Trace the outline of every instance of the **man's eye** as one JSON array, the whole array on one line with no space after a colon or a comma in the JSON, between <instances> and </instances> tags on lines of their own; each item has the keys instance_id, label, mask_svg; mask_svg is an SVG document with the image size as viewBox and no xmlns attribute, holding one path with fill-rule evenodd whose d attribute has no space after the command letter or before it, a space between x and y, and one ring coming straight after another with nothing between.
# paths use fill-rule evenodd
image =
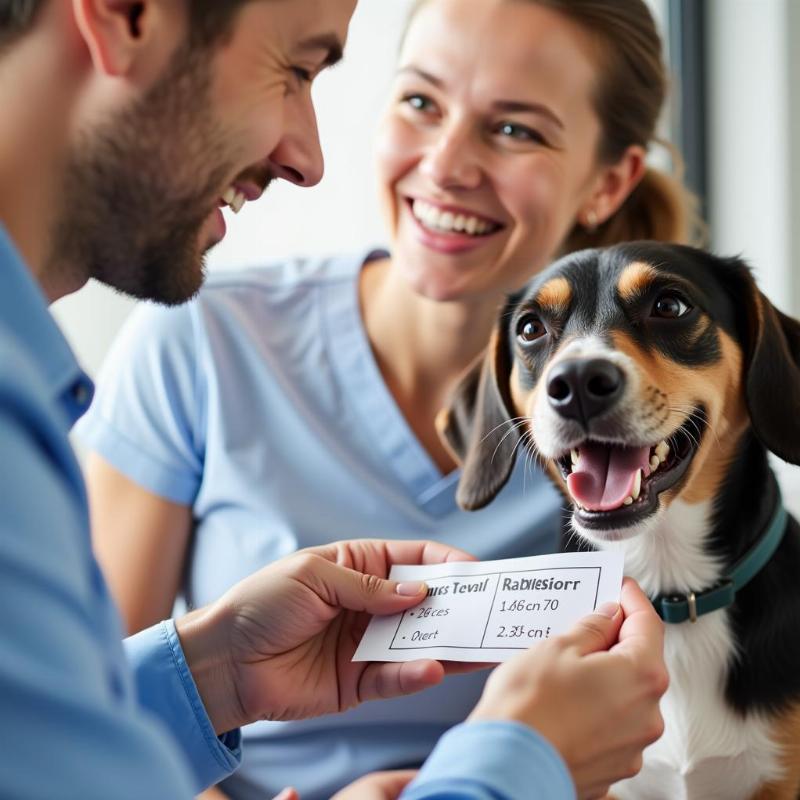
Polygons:
<instances>
[{"instance_id":1,"label":"man's eye","mask_svg":"<svg viewBox=\"0 0 800 800\"><path fill-rule=\"evenodd\" d=\"M310 71L302 67L297 66L293 66L291 69L292 73L299 83L312 83L312 75Z\"/></svg>"},{"instance_id":2,"label":"man's eye","mask_svg":"<svg viewBox=\"0 0 800 800\"><path fill-rule=\"evenodd\" d=\"M517 325L517 337L520 343L524 344L528 344L546 335L547 331L546 327L538 317L532 314L527 314L520 319Z\"/></svg>"},{"instance_id":3,"label":"man's eye","mask_svg":"<svg viewBox=\"0 0 800 800\"><path fill-rule=\"evenodd\" d=\"M683 317L692 310L692 307L682 296L675 292L664 292L657 297L655 301L650 316L665 319L677 319Z\"/></svg>"}]
</instances>

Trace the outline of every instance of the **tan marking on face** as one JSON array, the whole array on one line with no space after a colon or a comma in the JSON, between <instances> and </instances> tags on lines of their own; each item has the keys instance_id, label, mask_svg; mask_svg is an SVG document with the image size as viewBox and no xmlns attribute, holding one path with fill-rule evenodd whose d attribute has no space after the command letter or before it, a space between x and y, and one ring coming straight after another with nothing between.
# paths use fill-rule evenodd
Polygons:
<instances>
[{"instance_id":1,"label":"tan marking on face","mask_svg":"<svg viewBox=\"0 0 800 800\"><path fill-rule=\"evenodd\" d=\"M706 408L707 423L702 442L692 461L680 491L681 500L692 504L711 499L717 492L734 458L739 440L749 423L742 387L742 354L738 345L724 331L718 331L721 353L718 362L702 368L679 364L658 353L644 351L626 335L619 332L612 334L614 346L634 360L641 374L641 395L635 402L644 413L652 417L654 428L654 442L680 427L689 412L700 403ZM673 489L661 493L662 500L668 505L679 493Z\"/></svg>"},{"instance_id":2,"label":"tan marking on face","mask_svg":"<svg viewBox=\"0 0 800 800\"><path fill-rule=\"evenodd\" d=\"M658 277L658 273L651 265L641 262L635 262L624 268L617 282L617 289L619 294L623 301L632 301L642 294L651 283Z\"/></svg>"},{"instance_id":3,"label":"tan marking on face","mask_svg":"<svg viewBox=\"0 0 800 800\"><path fill-rule=\"evenodd\" d=\"M511 377L509 381L509 388L515 416L521 417L523 416L530 417L536 397L536 386L532 389L527 389L523 388L520 378L520 373L519 364L515 361L511 369Z\"/></svg>"},{"instance_id":4,"label":"tan marking on face","mask_svg":"<svg viewBox=\"0 0 800 800\"><path fill-rule=\"evenodd\" d=\"M574 341L575 337L571 336L566 338L561 342L544 367L536 383L532 389L527 389L522 386L519 362L514 358L510 380L510 393L515 415L520 416L524 415L531 416L536 405L538 395L548 372L558 361L562 359L564 350Z\"/></svg>"},{"instance_id":5,"label":"tan marking on face","mask_svg":"<svg viewBox=\"0 0 800 800\"><path fill-rule=\"evenodd\" d=\"M539 290L534 300L537 305L555 315L564 314L568 311L572 296L572 288L568 280L562 276L557 276L544 284Z\"/></svg>"},{"instance_id":6,"label":"tan marking on face","mask_svg":"<svg viewBox=\"0 0 800 800\"><path fill-rule=\"evenodd\" d=\"M786 712L776 718L775 725L772 730L771 737L779 746L781 751L780 762L784 772L782 778L761 787L753 796L752 800L795 800L800 794L800 704L796 704Z\"/></svg>"}]
</instances>

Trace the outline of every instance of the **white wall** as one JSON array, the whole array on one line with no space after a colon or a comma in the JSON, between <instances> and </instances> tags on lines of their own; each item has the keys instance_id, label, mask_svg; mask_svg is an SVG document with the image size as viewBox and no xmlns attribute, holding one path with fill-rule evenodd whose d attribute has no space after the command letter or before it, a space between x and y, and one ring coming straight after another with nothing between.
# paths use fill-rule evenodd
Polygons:
<instances>
[{"instance_id":1,"label":"white wall","mask_svg":"<svg viewBox=\"0 0 800 800\"><path fill-rule=\"evenodd\" d=\"M786 311L800 311L795 292L796 279L792 272L793 251L792 232L794 211L791 194L800 197L800 184L792 173L792 164L798 164L795 152L800 144L789 129L792 112L800 103L800 86L792 84L789 55L793 32L797 42L796 0L711 0L708 4L710 41L708 65L711 85L708 95L710 115L710 219L714 249L727 254L741 253L754 265L763 291Z\"/></svg>"}]
</instances>

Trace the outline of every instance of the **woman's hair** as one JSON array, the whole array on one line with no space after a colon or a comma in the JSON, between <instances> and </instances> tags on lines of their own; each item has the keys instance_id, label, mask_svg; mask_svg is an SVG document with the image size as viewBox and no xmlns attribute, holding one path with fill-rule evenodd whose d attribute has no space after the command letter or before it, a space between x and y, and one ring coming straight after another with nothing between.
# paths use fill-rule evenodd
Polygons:
<instances>
[{"instance_id":1,"label":"woman's hair","mask_svg":"<svg viewBox=\"0 0 800 800\"><path fill-rule=\"evenodd\" d=\"M514 0L536 4L556 11L581 28L597 45L597 80L592 100L602 128L597 155L601 164L612 164L619 160L630 145L646 147L655 142L666 146L676 167L677 177L648 166L642 179L615 213L593 230L577 223L561 247L561 253L637 239L647 239L698 244L702 238L702 224L697 213L697 200L681 181L682 161L676 149L656 139L656 126L667 94L668 78L662 55L662 44L651 13L644 0ZM416 0L409 17L409 23L420 8L431 0Z\"/></svg>"}]
</instances>

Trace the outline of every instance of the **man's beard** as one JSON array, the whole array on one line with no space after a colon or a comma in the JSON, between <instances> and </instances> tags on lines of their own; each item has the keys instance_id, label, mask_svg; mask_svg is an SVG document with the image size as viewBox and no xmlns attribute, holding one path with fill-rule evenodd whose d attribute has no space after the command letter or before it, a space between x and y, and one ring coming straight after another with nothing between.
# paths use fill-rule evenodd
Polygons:
<instances>
[{"instance_id":1,"label":"man's beard","mask_svg":"<svg viewBox=\"0 0 800 800\"><path fill-rule=\"evenodd\" d=\"M164 77L139 102L86 133L70 155L63 195L65 199L55 230L50 258L52 274L69 275L78 286L91 276L128 295L172 305L193 297L203 283L204 263L200 233L233 171L230 147L221 128L210 120L210 51L198 48L194 53L184 49L175 56Z\"/></svg>"}]
</instances>

